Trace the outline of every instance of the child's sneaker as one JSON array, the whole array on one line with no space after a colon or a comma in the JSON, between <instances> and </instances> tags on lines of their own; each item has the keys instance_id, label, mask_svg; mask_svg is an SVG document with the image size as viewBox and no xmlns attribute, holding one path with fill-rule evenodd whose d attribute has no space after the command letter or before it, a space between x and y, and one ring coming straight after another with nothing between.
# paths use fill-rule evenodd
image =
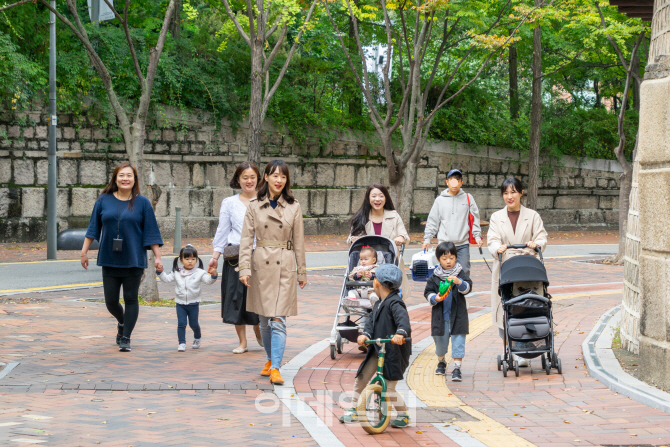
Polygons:
<instances>
[{"instance_id":1,"label":"child's sneaker","mask_svg":"<svg viewBox=\"0 0 670 447\"><path fill-rule=\"evenodd\" d=\"M452 372L452 381L457 382L461 382L462 380L462 376L460 368L456 367L455 367Z\"/></svg>"},{"instance_id":2,"label":"child's sneaker","mask_svg":"<svg viewBox=\"0 0 670 447\"><path fill-rule=\"evenodd\" d=\"M435 374L436 375L446 375L446 368L447 366L445 362L439 362L436 369Z\"/></svg>"},{"instance_id":3,"label":"child's sneaker","mask_svg":"<svg viewBox=\"0 0 670 447\"><path fill-rule=\"evenodd\" d=\"M201 345L201 340L199 339L194 339L192 347L192 349L199 349Z\"/></svg>"},{"instance_id":4,"label":"child's sneaker","mask_svg":"<svg viewBox=\"0 0 670 447\"><path fill-rule=\"evenodd\" d=\"M185 343L181 343L180 345L179 343L178 350L180 352L184 352L186 350L186 346Z\"/></svg>"},{"instance_id":5,"label":"child's sneaker","mask_svg":"<svg viewBox=\"0 0 670 447\"><path fill-rule=\"evenodd\" d=\"M404 413L405 414L398 414L398 418L395 420L391 422L391 427L396 428L403 428L409 426L411 423L410 419L408 414Z\"/></svg>"},{"instance_id":6,"label":"child's sneaker","mask_svg":"<svg viewBox=\"0 0 670 447\"><path fill-rule=\"evenodd\" d=\"M338 419L342 423L351 423L358 422L358 417L357 413L356 408L351 408L345 412L343 416Z\"/></svg>"}]
</instances>

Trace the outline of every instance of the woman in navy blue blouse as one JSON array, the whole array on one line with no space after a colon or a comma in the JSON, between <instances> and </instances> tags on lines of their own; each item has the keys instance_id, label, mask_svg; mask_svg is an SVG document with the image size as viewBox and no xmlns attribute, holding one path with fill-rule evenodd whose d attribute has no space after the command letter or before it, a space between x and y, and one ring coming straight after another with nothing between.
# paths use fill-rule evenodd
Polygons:
<instances>
[{"instance_id":1,"label":"woman in navy blue blouse","mask_svg":"<svg viewBox=\"0 0 670 447\"><path fill-rule=\"evenodd\" d=\"M155 269L163 268L159 248L163 243L153 209L149 200L140 194L136 168L127 162L123 162L114 169L112 178L96 202L90 220L81 255L81 264L87 270L89 262L87 252L94 239L98 240L100 245L96 264L102 267L103 285L106 306L109 311L118 321L116 341L120 351L130 351L130 337L136 323L139 311L138 292L144 272L147 267L147 250L151 249L155 256ZM122 286L125 305L125 312L119 301Z\"/></svg>"}]
</instances>

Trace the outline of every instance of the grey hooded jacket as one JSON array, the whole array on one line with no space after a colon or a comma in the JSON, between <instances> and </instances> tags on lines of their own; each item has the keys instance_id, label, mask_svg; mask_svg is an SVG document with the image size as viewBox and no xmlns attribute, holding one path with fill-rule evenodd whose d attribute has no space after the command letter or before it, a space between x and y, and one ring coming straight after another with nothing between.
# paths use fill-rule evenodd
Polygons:
<instances>
[{"instance_id":1,"label":"grey hooded jacket","mask_svg":"<svg viewBox=\"0 0 670 447\"><path fill-rule=\"evenodd\" d=\"M469 238L468 215L468 195L470 199L470 206L469 211L474 215L473 230L473 236L477 239L481 239L480 217L478 208L472 195L465 193L462 189L454 196L449 193L447 188L436 198L432 207L426 223L424 235L424 242L429 243L432 238L436 236L439 242L443 242L448 241L453 243L457 246L467 244Z\"/></svg>"}]
</instances>

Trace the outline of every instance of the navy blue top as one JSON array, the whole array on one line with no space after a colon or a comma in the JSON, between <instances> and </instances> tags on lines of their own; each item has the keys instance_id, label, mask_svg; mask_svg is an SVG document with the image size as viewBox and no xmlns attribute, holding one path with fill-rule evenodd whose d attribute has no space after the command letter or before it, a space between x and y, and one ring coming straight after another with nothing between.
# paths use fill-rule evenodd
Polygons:
<instances>
[{"instance_id":1,"label":"navy blue top","mask_svg":"<svg viewBox=\"0 0 670 447\"><path fill-rule=\"evenodd\" d=\"M128 208L129 201L120 201L112 194L102 194L96 202L90 220L86 236L99 241L100 246L97 259L97 266L124 268L137 267L147 269L147 252L153 244L164 245L154 212L150 202L145 196L136 196L132 209ZM119 237L123 240L121 253L112 251L112 242L117 236L117 227Z\"/></svg>"},{"instance_id":2,"label":"navy blue top","mask_svg":"<svg viewBox=\"0 0 670 447\"><path fill-rule=\"evenodd\" d=\"M272 208L275 209L276 209L276 208L278 204L278 202L274 200L269 200L269 202Z\"/></svg>"}]
</instances>

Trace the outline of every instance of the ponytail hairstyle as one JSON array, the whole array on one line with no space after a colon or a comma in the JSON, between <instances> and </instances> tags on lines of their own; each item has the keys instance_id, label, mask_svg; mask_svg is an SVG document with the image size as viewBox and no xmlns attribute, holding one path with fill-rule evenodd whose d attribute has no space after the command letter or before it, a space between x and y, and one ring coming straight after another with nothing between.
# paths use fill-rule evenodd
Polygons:
<instances>
[{"instance_id":1,"label":"ponytail hairstyle","mask_svg":"<svg viewBox=\"0 0 670 447\"><path fill-rule=\"evenodd\" d=\"M198 259L198 268L203 269L203 261L198 257L198 253L194 246L190 244L188 244L180 250L179 257L175 258L173 263L173 267L172 271L176 272L180 270L178 264L181 259L187 258L194 257Z\"/></svg>"}]
</instances>

